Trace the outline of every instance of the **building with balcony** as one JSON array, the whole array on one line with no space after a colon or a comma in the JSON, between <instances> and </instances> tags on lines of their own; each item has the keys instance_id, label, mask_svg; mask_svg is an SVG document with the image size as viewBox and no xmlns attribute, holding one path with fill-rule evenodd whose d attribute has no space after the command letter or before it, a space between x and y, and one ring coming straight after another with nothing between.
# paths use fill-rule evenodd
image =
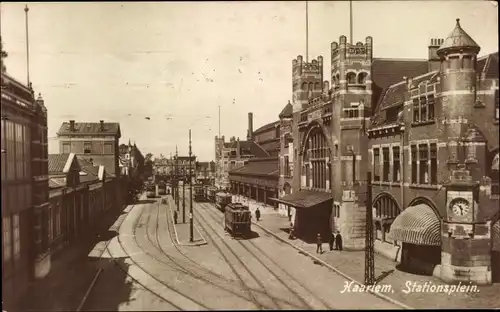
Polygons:
<instances>
[{"instance_id":1,"label":"building with balcony","mask_svg":"<svg viewBox=\"0 0 500 312\"><path fill-rule=\"evenodd\" d=\"M367 37L364 43L349 44L345 35L331 45L331 83L323 80L323 57L307 62L300 55L292 62L293 102L280 114L282 191L278 202L290 209L296 234L305 238L315 236L318 232L328 239L332 231L341 231L345 250L364 250L367 224L366 207L373 207L373 227L376 234L375 250L401 263L401 268L414 268L425 274L433 274L449 282L459 281L486 284L500 280L500 219L498 196L498 125L499 107L498 52L479 57L480 48L462 28L458 18L455 27L447 39L432 39L428 49L428 59L417 60L373 58L373 38ZM372 193L371 202L367 203L369 189Z\"/></svg>"},{"instance_id":2,"label":"building with balcony","mask_svg":"<svg viewBox=\"0 0 500 312\"><path fill-rule=\"evenodd\" d=\"M14 303L25 291L30 281L45 274L50 266L48 234L49 196L48 177L47 110L40 94L36 99L31 86L26 86L2 71L1 76L1 127L2 225L2 293L4 308Z\"/></svg>"}]
</instances>

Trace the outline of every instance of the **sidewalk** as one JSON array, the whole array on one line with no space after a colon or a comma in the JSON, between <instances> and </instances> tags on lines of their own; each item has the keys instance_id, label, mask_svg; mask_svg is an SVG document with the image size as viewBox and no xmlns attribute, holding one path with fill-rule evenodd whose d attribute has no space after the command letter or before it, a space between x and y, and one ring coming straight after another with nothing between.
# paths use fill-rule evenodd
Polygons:
<instances>
[{"instance_id":1,"label":"sidewalk","mask_svg":"<svg viewBox=\"0 0 500 312\"><path fill-rule=\"evenodd\" d=\"M375 279L387 275L378 282L382 285L392 285L393 293L385 293L389 297L413 308L496 308L500 307L500 284L495 284L491 286L478 286L479 292L473 292L465 293L455 292L450 294L425 292L410 292L408 293L402 292L407 289L406 285L415 283L419 285L426 283L436 285L447 285L435 277L429 276L421 276L400 271L395 267L397 263L390 260L378 254L375 254ZM315 256L327 263L358 282L364 282L365 251L329 251L329 247L327 243L322 244L324 254L316 254L316 244L307 244L299 239L291 240L288 239L288 233L281 229L289 229L288 218L277 214L267 214L261 218L260 222L254 222L279 237Z\"/></svg>"},{"instance_id":2,"label":"sidewalk","mask_svg":"<svg viewBox=\"0 0 500 312\"><path fill-rule=\"evenodd\" d=\"M255 211L258 207L261 213L261 218L262 220L262 215L268 215L266 214L276 215L278 214L278 210L274 208L274 207L260 202L256 202L256 201L242 196L240 197L233 195L232 198L232 202L240 202L245 205L248 205L250 210L252 214L252 217L255 218Z\"/></svg>"},{"instance_id":3,"label":"sidewalk","mask_svg":"<svg viewBox=\"0 0 500 312\"><path fill-rule=\"evenodd\" d=\"M100 240L98 236L99 232L102 237L101 239L106 239L109 226L121 215L122 211L109 211L109 213L99 219L98 224L94 228L87 231L87 235L74 242L61 250L51 260L51 269L48 275L44 278L36 281L31 285L18 303L18 306L8 311L76 311L76 310L98 270L97 263L88 261L88 257L89 253Z\"/></svg>"},{"instance_id":4,"label":"sidewalk","mask_svg":"<svg viewBox=\"0 0 500 312\"><path fill-rule=\"evenodd\" d=\"M179 223L175 224L173 215L176 208L174 201L172 196L168 196L167 203L166 205L162 205L168 209L168 214L167 222L171 222L174 227L177 244L181 246L199 246L206 245L207 242L201 233L193 219L193 242L190 241L190 233L189 212L186 204L186 217L185 219L186 223L182 223L182 205L178 213L178 222ZM163 198L161 203L163 204Z\"/></svg>"}]
</instances>

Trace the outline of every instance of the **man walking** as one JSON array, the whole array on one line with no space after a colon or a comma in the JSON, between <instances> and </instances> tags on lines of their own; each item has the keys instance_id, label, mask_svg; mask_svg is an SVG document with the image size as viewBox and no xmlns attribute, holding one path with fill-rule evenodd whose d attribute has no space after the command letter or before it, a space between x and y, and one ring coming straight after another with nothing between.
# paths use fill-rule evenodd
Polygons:
<instances>
[{"instance_id":1,"label":"man walking","mask_svg":"<svg viewBox=\"0 0 500 312\"><path fill-rule=\"evenodd\" d=\"M255 212L256 218L258 222L260 219L261 214L259 209L258 206Z\"/></svg>"},{"instance_id":2,"label":"man walking","mask_svg":"<svg viewBox=\"0 0 500 312\"><path fill-rule=\"evenodd\" d=\"M177 224L178 216L176 209L174 212L174 220L175 224Z\"/></svg>"},{"instance_id":3,"label":"man walking","mask_svg":"<svg viewBox=\"0 0 500 312\"><path fill-rule=\"evenodd\" d=\"M333 232L332 231L329 243L330 251L333 251L333 248L335 240L335 233Z\"/></svg>"},{"instance_id":4,"label":"man walking","mask_svg":"<svg viewBox=\"0 0 500 312\"><path fill-rule=\"evenodd\" d=\"M334 249L342 251L342 236L341 236L339 231L337 231L337 234L335 238L335 242L336 248Z\"/></svg>"},{"instance_id":5,"label":"man walking","mask_svg":"<svg viewBox=\"0 0 500 312\"><path fill-rule=\"evenodd\" d=\"M322 239L320 234L318 232L317 237L317 248L316 252L321 254L323 253L322 248Z\"/></svg>"}]
</instances>

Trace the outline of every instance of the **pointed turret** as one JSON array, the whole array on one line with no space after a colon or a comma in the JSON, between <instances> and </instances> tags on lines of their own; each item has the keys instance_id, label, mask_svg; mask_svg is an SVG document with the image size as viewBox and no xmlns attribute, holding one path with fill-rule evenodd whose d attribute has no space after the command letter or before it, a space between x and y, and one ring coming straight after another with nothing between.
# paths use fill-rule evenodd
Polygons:
<instances>
[{"instance_id":1,"label":"pointed turret","mask_svg":"<svg viewBox=\"0 0 500 312\"><path fill-rule=\"evenodd\" d=\"M478 45L461 27L459 17L456 20L456 25L454 29L450 35L445 39L443 44L439 48L437 51L438 55L447 54L450 52L464 50L470 50L476 54L480 51L480 47Z\"/></svg>"}]
</instances>

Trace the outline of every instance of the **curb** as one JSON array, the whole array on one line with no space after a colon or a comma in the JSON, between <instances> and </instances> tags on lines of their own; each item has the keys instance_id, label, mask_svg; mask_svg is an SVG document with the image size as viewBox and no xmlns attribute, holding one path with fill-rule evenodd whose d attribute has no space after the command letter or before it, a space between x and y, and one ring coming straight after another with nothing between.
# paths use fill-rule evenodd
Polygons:
<instances>
[{"instance_id":1,"label":"curb","mask_svg":"<svg viewBox=\"0 0 500 312\"><path fill-rule=\"evenodd\" d=\"M179 246L190 247L200 246L207 245L208 243L203 236L200 231L198 227L193 223L194 226L198 232L202 239L202 242L196 243L180 243L179 239L178 238L178 234L175 223L172 224L174 228L175 236L176 241ZM171 203L172 199L170 198L168 198L168 202L167 204L171 214L172 220L174 219L173 214L170 203ZM168 219L167 222L169 222Z\"/></svg>"},{"instance_id":2,"label":"curb","mask_svg":"<svg viewBox=\"0 0 500 312\"><path fill-rule=\"evenodd\" d=\"M305 255L319 262L326 267L345 278L353 282L359 286L365 286L353 278L333 267L324 261L318 258L310 253L280 237L269 230L253 221L252 223L279 240L291 246ZM372 294L382 299L398 306L404 309L409 309L411 310L414 309L398 301L380 293L372 291L368 289L367 291Z\"/></svg>"}]
</instances>

